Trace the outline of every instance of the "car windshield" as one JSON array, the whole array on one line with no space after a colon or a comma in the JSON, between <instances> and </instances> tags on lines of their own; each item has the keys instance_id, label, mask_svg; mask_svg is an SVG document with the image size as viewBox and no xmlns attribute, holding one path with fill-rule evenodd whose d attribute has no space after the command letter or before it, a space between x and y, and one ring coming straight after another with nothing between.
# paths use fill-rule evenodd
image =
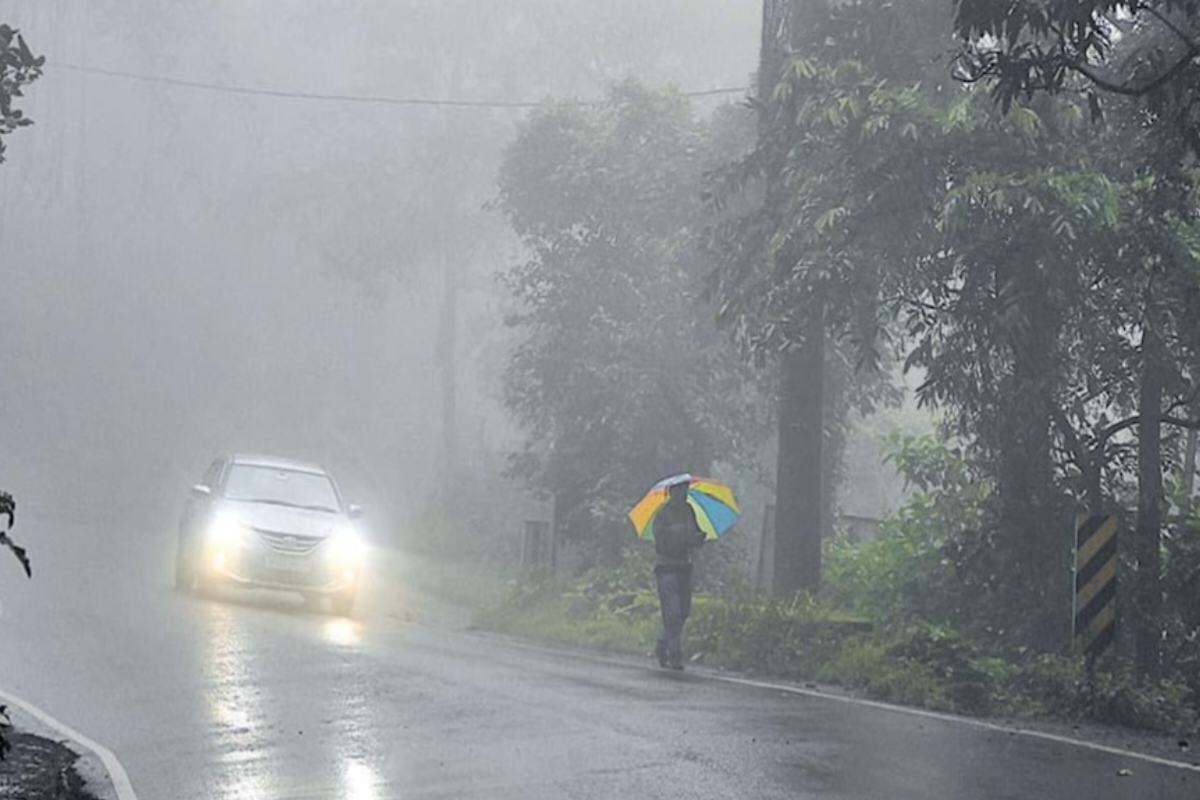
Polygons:
<instances>
[{"instance_id":1,"label":"car windshield","mask_svg":"<svg viewBox=\"0 0 1200 800\"><path fill-rule=\"evenodd\" d=\"M340 504L337 494L330 479L325 474L283 468L241 464L234 464L230 470L225 484L224 497L233 500L268 503L333 511L339 510Z\"/></svg>"}]
</instances>

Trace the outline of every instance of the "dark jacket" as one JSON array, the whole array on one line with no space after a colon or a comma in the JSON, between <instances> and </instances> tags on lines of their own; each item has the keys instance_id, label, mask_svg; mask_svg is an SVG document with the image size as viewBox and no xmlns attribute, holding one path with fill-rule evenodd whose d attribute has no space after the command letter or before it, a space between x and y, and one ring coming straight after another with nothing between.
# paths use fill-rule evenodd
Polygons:
<instances>
[{"instance_id":1,"label":"dark jacket","mask_svg":"<svg viewBox=\"0 0 1200 800\"><path fill-rule=\"evenodd\" d=\"M668 568L690 569L692 550L702 545L705 539L705 534L698 526L694 510L687 502L670 502L658 512L653 524L653 532L657 557L657 569Z\"/></svg>"}]
</instances>

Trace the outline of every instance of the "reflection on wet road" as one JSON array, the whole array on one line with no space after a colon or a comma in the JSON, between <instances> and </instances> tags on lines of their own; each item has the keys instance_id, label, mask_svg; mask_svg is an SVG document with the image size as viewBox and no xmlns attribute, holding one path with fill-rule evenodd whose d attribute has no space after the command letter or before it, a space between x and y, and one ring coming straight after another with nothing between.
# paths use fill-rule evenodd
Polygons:
<instances>
[{"instance_id":1,"label":"reflection on wet road","mask_svg":"<svg viewBox=\"0 0 1200 800\"><path fill-rule=\"evenodd\" d=\"M581 658L369 614L363 619L334 618L308 611L291 598L226 593L218 600L177 595L164 583L167 570L130 570L139 553L80 545L85 533L68 540L47 532L39 551L39 580L5 586L6 614L0 618L0 674L9 688L110 747L121 758L142 800L505 798L851 798L1151 798L1195 800L1198 775L1140 762L1129 777L1114 777L1127 763L1116 756L934 720L667 673L637 664Z\"/></svg>"},{"instance_id":2,"label":"reflection on wet road","mask_svg":"<svg viewBox=\"0 0 1200 800\"><path fill-rule=\"evenodd\" d=\"M214 762L206 766L208 796L241 800L283 797L339 797L348 800L378 800L392 795L379 771L380 743L372 734L372 710L360 665L364 623L356 619L282 614L279 621L313 637L294 657L281 664L264 655L255 625L264 612L251 605L201 602L196 610L205 619L203 681L207 720ZM314 664L330 656L333 672L326 681L308 679ZM324 761L324 769L311 769Z\"/></svg>"}]
</instances>

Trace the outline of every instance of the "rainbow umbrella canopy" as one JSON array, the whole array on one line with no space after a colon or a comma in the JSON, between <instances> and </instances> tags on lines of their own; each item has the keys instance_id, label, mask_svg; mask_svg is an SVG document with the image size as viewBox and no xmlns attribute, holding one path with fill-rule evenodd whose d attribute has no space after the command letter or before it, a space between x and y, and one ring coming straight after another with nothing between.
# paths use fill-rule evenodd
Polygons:
<instances>
[{"instance_id":1,"label":"rainbow umbrella canopy","mask_svg":"<svg viewBox=\"0 0 1200 800\"><path fill-rule=\"evenodd\" d=\"M655 484L631 510L628 515L639 537L653 541L653 524L658 512L668 502L670 486L686 483L688 487L687 500L695 511L698 525L705 532L707 539L715 539L727 531L740 515L740 509L732 491L729 487L714 480L684 473L667 478Z\"/></svg>"}]
</instances>

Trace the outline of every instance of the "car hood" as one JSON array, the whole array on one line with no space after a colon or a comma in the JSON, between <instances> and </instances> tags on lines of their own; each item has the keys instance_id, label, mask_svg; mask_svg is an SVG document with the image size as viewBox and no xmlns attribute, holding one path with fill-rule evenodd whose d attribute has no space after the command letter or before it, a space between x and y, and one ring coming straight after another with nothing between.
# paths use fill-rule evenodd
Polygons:
<instances>
[{"instance_id":1,"label":"car hood","mask_svg":"<svg viewBox=\"0 0 1200 800\"><path fill-rule=\"evenodd\" d=\"M226 500L221 505L221 511L230 513L244 524L256 529L307 537L324 537L329 535L347 520L342 513L333 513L271 504Z\"/></svg>"}]
</instances>

